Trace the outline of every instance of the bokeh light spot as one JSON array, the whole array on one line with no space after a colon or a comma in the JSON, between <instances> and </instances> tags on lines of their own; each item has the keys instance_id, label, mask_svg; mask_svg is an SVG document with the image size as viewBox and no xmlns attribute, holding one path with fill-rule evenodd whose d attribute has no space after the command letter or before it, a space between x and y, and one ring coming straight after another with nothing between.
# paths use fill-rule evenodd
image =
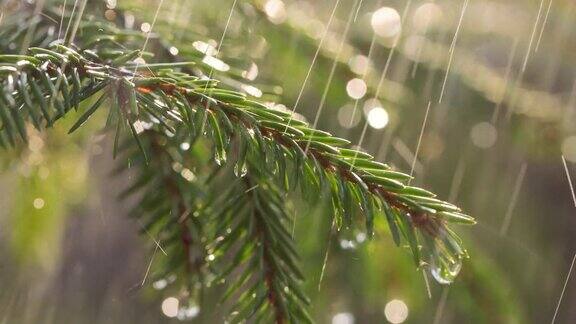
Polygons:
<instances>
[{"instance_id":1,"label":"bokeh light spot","mask_svg":"<svg viewBox=\"0 0 576 324\"><path fill-rule=\"evenodd\" d=\"M149 23L145 22L143 23L142 23L140 28L142 32L149 33L151 29L151 25Z\"/></svg>"},{"instance_id":2,"label":"bokeh light spot","mask_svg":"<svg viewBox=\"0 0 576 324\"><path fill-rule=\"evenodd\" d=\"M279 24L285 21L286 17L286 10L284 2L280 0L268 0L264 6L264 10L270 21L275 24Z\"/></svg>"},{"instance_id":3,"label":"bokeh light spot","mask_svg":"<svg viewBox=\"0 0 576 324\"><path fill-rule=\"evenodd\" d=\"M33 207L36 209L42 209L45 205L45 201L41 198L35 198L33 202Z\"/></svg>"},{"instance_id":4,"label":"bokeh light spot","mask_svg":"<svg viewBox=\"0 0 576 324\"><path fill-rule=\"evenodd\" d=\"M366 93L367 92L367 88L366 84L363 80L358 78L354 78L348 82L346 86L347 95L354 99L359 99L363 97Z\"/></svg>"},{"instance_id":5,"label":"bokeh light spot","mask_svg":"<svg viewBox=\"0 0 576 324\"><path fill-rule=\"evenodd\" d=\"M394 8L386 7L382 7L373 13L371 19L371 25L375 33L381 37L390 38L397 36L400 32L401 28L401 18L398 12Z\"/></svg>"},{"instance_id":6,"label":"bokeh light spot","mask_svg":"<svg viewBox=\"0 0 576 324\"><path fill-rule=\"evenodd\" d=\"M345 105L338 110L337 118L340 125L345 128L352 128L358 125L360 121L361 113L355 112L357 113L354 113L354 109L352 105Z\"/></svg>"},{"instance_id":7,"label":"bokeh light spot","mask_svg":"<svg viewBox=\"0 0 576 324\"><path fill-rule=\"evenodd\" d=\"M441 22L443 17L443 13L441 7L437 4L430 2L420 5L415 11L413 17L412 25L416 31L420 32L424 32L430 28L433 27Z\"/></svg>"},{"instance_id":8,"label":"bokeh light spot","mask_svg":"<svg viewBox=\"0 0 576 324\"><path fill-rule=\"evenodd\" d=\"M179 301L177 298L173 297L169 297L165 299L164 299L161 305L161 309L163 314L168 317L172 318L177 316L178 315L179 305Z\"/></svg>"},{"instance_id":9,"label":"bokeh light spot","mask_svg":"<svg viewBox=\"0 0 576 324\"><path fill-rule=\"evenodd\" d=\"M177 47L172 46L172 47L169 48L169 50L170 54L176 56L174 55L178 55L179 51Z\"/></svg>"},{"instance_id":10,"label":"bokeh light spot","mask_svg":"<svg viewBox=\"0 0 576 324\"><path fill-rule=\"evenodd\" d=\"M492 147L495 143L497 139L497 131L495 127L491 123L485 122L480 122L472 127L470 135L472 141L475 146L485 149Z\"/></svg>"},{"instance_id":11,"label":"bokeh light spot","mask_svg":"<svg viewBox=\"0 0 576 324\"><path fill-rule=\"evenodd\" d=\"M355 320L353 314L345 312L341 313L339 313L333 316L331 323L334 324L354 324Z\"/></svg>"},{"instance_id":12,"label":"bokeh light spot","mask_svg":"<svg viewBox=\"0 0 576 324\"><path fill-rule=\"evenodd\" d=\"M385 307L384 313L387 320L391 323L396 324L403 323L407 319L409 311L407 306L402 300L394 299L387 303Z\"/></svg>"},{"instance_id":13,"label":"bokeh light spot","mask_svg":"<svg viewBox=\"0 0 576 324\"><path fill-rule=\"evenodd\" d=\"M356 74L361 75L365 73L370 64L370 60L367 56L363 55L356 55L351 58L348 63L351 71Z\"/></svg>"},{"instance_id":14,"label":"bokeh light spot","mask_svg":"<svg viewBox=\"0 0 576 324\"><path fill-rule=\"evenodd\" d=\"M389 121L389 116L387 112L384 108L380 107L376 107L374 108L373 108L368 112L367 119L370 126L375 129L380 129L385 128Z\"/></svg>"}]
</instances>

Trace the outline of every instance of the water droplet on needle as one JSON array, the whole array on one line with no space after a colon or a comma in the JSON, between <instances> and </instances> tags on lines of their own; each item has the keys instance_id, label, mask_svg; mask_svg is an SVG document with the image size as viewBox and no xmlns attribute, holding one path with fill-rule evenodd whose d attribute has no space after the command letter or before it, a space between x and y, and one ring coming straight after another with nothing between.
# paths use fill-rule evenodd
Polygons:
<instances>
[{"instance_id":1,"label":"water droplet on needle","mask_svg":"<svg viewBox=\"0 0 576 324\"><path fill-rule=\"evenodd\" d=\"M433 259L430 268L430 273L438 283L443 284L451 284L459 273L461 269L462 265L462 260L459 258L453 261L450 261L440 262Z\"/></svg>"}]
</instances>

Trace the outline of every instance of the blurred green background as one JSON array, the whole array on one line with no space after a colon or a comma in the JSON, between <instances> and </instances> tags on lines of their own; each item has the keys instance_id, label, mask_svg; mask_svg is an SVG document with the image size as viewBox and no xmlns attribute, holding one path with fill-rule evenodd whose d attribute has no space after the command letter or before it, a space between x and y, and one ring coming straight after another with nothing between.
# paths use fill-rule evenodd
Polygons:
<instances>
[{"instance_id":1,"label":"blurred green background","mask_svg":"<svg viewBox=\"0 0 576 324\"><path fill-rule=\"evenodd\" d=\"M337 0L322 1L260 0L166 1L108 0L105 7L89 12L114 21L122 8L125 25L135 21L144 33L152 26L154 36L173 46L172 54L200 57L207 47L215 50L227 25L227 33L216 56L230 68L215 71L215 77L247 81L246 92L294 109L319 127L360 145L377 158L407 172L414 168L415 184L429 188L478 219L477 226L459 228L470 255L455 283L445 287L431 280L429 293L422 275L415 268L407 250L396 248L382 223L371 241L359 230L330 235L330 217L323 212L322 203L312 207L295 198L290 207L298 217L296 237L307 279L306 288L313 301L311 312L318 323L538 323L552 321L575 250L576 204L572 199L567 173L576 181L576 2L565 0L524 1L444 0L431 1ZM145 235L137 235L141 225L126 216L131 204L116 200L131 176L113 177L112 140L98 128L104 123L95 120L72 136L65 133L78 116L69 116L52 130L32 134L29 145L21 150L0 153L0 321L4 323L162 323L179 322L163 309L173 292L161 290L162 283L142 282L150 263L161 262L162 254L152 254L153 241ZM568 281L555 323L576 322L576 282ZM224 310L214 304L218 294L214 293L189 322L222 323ZM327 250L328 254L322 284L318 284Z\"/></svg>"}]
</instances>

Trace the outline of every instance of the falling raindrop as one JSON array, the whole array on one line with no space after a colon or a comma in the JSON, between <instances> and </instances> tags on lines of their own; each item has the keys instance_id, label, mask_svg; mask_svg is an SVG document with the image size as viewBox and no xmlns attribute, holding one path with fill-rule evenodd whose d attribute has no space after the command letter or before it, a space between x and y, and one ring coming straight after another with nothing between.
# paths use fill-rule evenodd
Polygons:
<instances>
[{"instance_id":1,"label":"falling raindrop","mask_svg":"<svg viewBox=\"0 0 576 324\"><path fill-rule=\"evenodd\" d=\"M460 257L452 261L448 260L441 260L439 261L433 258L430 267L430 273L438 283L443 284L449 284L453 282L455 278L459 273L462 266L462 261Z\"/></svg>"}]
</instances>

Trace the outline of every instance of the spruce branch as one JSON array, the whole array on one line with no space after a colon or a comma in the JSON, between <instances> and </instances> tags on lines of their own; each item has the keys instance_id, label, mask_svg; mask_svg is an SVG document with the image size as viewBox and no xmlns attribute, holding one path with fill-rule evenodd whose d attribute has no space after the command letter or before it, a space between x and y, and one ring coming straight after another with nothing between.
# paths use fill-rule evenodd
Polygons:
<instances>
[{"instance_id":1,"label":"spruce branch","mask_svg":"<svg viewBox=\"0 0 576 324\"><path fill-rule=\"evenodd\" d=\"M223 296L223 301L233 301L230 322L234 323L246 319L252 319L257 322L294 323L311 323L312 321L305 308L310 302L301 288L301 283L304 278L299 266L298 254L288 231L292 218L285 212L282 200L283 192L274 182L270 181L274 176L266 171L249 169L248 173L252 177L245 177L221 198L225 201L224 208L216 208L218 225L215 231L216 239L210 249L216 260L224 269L218 279L229 281L230 285Z\"/></svg>"},{"instance_id":2,"label":"spruce branch","mask_svg":"<svg viewBox=\"0 0 576 324\"><path fill-rule=\"evenodd\" d=\"M178 126L187 125L195 139L205 127L210 127L217 162L224 162L229 148L230 140L240 127L251 134L243 138L251 143L245 146L260 147L260 153L268 160L273 149L281 151L272 158L283 161L290 160L301 168L311 168L314 182L322 185L327 180L331 187L334 210L341 215L340 219L351 219L353 205L358 205L366 217L367 229L371 233L375 196L386 210L394 211L410 221L413 227L435 239L447 223L474 223L472 218L460 212L458 207L435 198L434 194L423 189L403 184L411 177L373 160L372 156L361 151L344 148L349 142L325 132L311 129L306 122L295 119L288 112L271 109L237 92L217 87L217 80L202 80L188 74L167 69L163 65L143 64L138 68L154 70L154 75L131 72L136 66L124 62L136 57L134 51L118 54L108 59L108 63L93 62L72 49L57 44L50 50L32 48L30 56L1 55L0 60L5 63L2 70L3 98L3 132L10 143L14 142L16 130L24 123L24 118L40 114L37 106L27 106L25 101L36 102L48 112L51 106L54 117L45 119L48 124L71 109L78 102L105 88L116 97L109 115L109 120L117 120L118 132L127 125L137 143L141 141L136 127L144 128L145 123L157 124L172 134ZM78 120L84 122L96 109L91 108ZM83 87L71 97L72 84L78 84ZM450 262L456 262L463 254L448 255ZM40 88L40 95L31 94L31 89ZM95 52L91 53L101 62L106 62ZM114 62L122 62L122 66L114 66ZM146 156L146 151L140 143L142 153ZM29 113L21 112L25 105ZM30 80L31 88L23 81ZM25 140L25 134L20 131L20 136ZM397 230L391 226L392 233Z\"/></svg>"},{"instance_id":3,"label":"spruce branch","mask_svg":"<svg viewBox=\"0 0 576 324\"><path fill-rule=\"evenodd\" d=\"M206 277L212 270L207 262L206 217L201 211L203 202L207 195L205 187L198 181L192 181L196 175L186 167L191 165L191 155L187 152L179 149L180 141L170 138L153 130L147 130L141 134L143 147L155 157L147 164L138 145L134 141L126 140L119 151L123 159L130 161L130 168L120 165L115 174L137 170L137 175L133 183L120 194L121 199L136 195L139 201L131 212L131 216L139 221L142 226L142 231L155 238L155 243L163 249L167 261L161 263L161 267L152 274L152 279L183 288L180 292L189 304L201 303L202 289L207 283ZM166 190L158 190L159 186Z\"/></svg>"},{"instance_id":4,"label":"spruce branch","mask_svg":"<svg viewBox=\"0 0 576 324\"><path fill-rule=\"evenodd\" d=\"M371 235L374 220L386 218L395 243L410 245L417 267L429 265L435 277L444 282L452 281L466 255L459 238L447 226L451 223L473 224L475 220L461 212L458 207L438 199L431 192L405 184L411 177L379 162L365 152L348 148L350 142L313 128L287 111L274 109L240 92L231 90L214 79L192 75L183 71L195 62L142 63L135 60L144 54L137 50L126 50L140 37L128 30L120 30L94 20L81 23L82 31L74 45L65 46L57 41L43 47L30 47L25 55L0 54L0 144L8 148L26 140L25 123L31 123L38 129L49 127L82 103L94 98L92 105L83 111L70 132L79 128L108 103L107 129L115 129L114 155L122 153L121 136L131 136L132 161L139 161L141 173L125 195L139 191L143 196L139 209L134 210L145 222L145 229L166 238L167 244L176 252L166 271L184 273L183 278L198 277L206 268L206 252L220 257L232 254L240 261L251 260L248 264L237 262L219 274L224 278L234 269L247 267L239 282L246 284L232 290L241 292L234 319L273 317L277 323L308 320L304 307L308 300L299 289L300 276L292 239L285 228L290 222L280 195L300 187L305 196L314 197L327 190L338 227L351 226L356 215L361 214ZM222 166L232 159L236 175L244 179L241 186L232 188L228 206L213 205L199 211L218 216L210 222L223 225L214 231L216 246L207 248L201 234L209 220L190 217L198 206L193 202L204 195L205 189L182 175L183 168L190 165L190 157L178 150L184 142L191 147L202 138L212 144L215 163ZM230 210L237 207L241 218ZM158 185L167 190L155 190Z\"/></svg>"}]
</instances>

